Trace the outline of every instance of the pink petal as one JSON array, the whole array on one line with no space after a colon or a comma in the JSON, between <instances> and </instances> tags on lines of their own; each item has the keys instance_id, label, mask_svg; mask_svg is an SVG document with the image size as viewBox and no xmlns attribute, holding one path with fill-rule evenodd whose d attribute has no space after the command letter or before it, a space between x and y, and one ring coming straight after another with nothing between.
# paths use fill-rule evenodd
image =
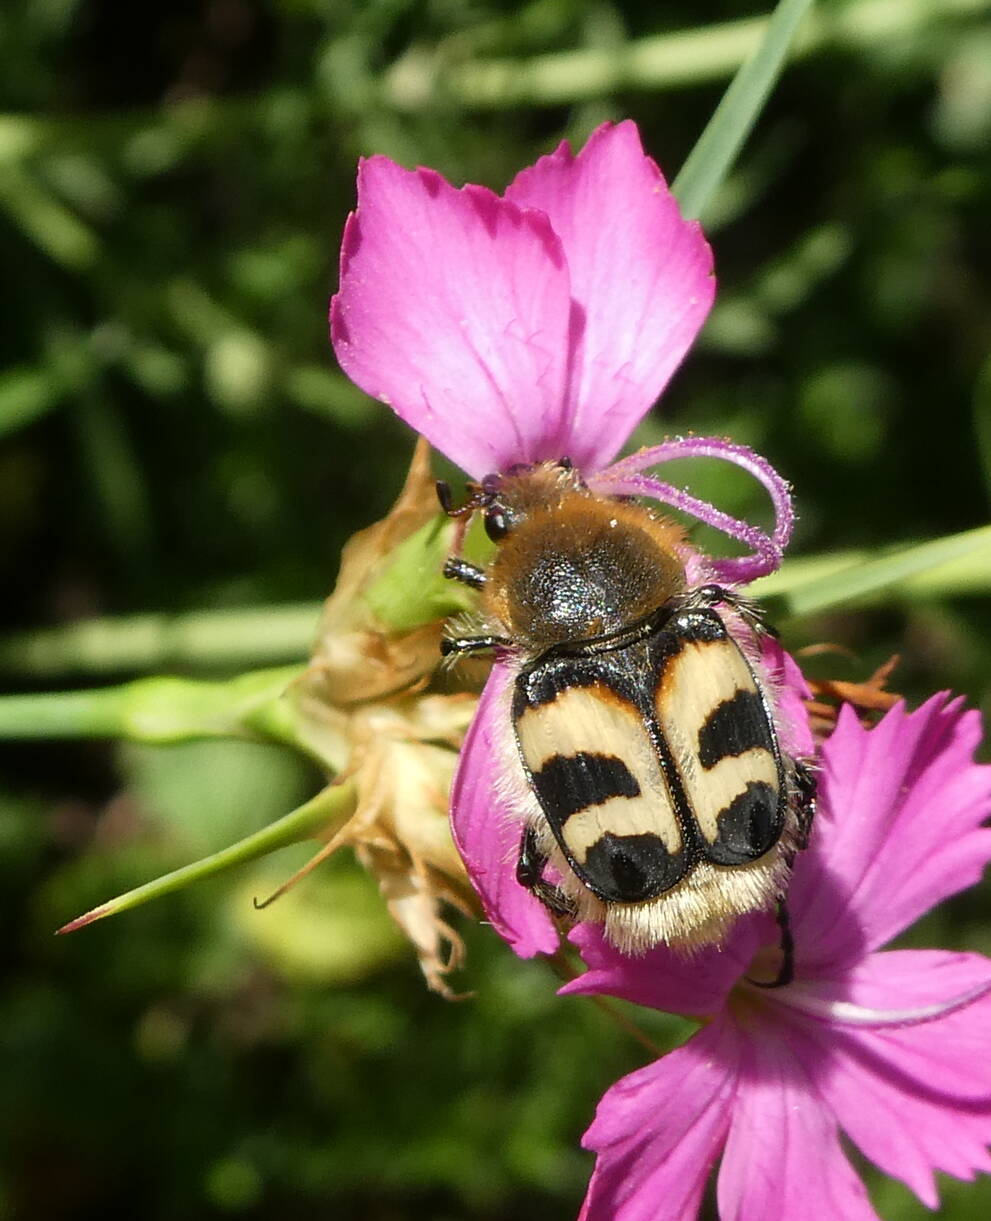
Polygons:
<instances>
[{"instance_id":1,"label":"pink petal","mask_svg":"<svg viewBox=\"0 0 991 1221\"><path fill-rule=\"evenodd\" d=\"M789 1221L822 1221L823 1217L847 1221L878 1221L865 1189L840 1147L836 1120L818 1096L811 1074L815 1072L816 1044L791 1031L788 1037L774 1037L770 1030L747 1035L741 1054L740 1077L733 1114L718 1180L718 1200L720 1221L766 1221L770 1218L785 1218Z\"/></svg>"},{"instance_id":2,"label":"pink petal","mask_svg":"<svg viewBox=\"0 0 991 1221\"><path fill-rule=\"evenodd\" d=\"M358 207L348 220L342 247L340 290L331 303L331 335L340 366L363 390L380 399L465 470L478 478L514 463L560 457L568 448L566 392L571 314L570 285L562 248L544 215L525 211L477 185L456 190L431 170L406 171L383 156L361 161L358 178Z\"/></svg>"},{"instance_id":3,"label":"pink petal","mask_svg":"<svg viewBox=\"0 0 991 1221\"><path fill-rule=\"evenodd\" d=\"M793 758L812 759L816 749L804 700L809 698L811 694L803 674L792 656L785 651L777 641L770 637L764 637L761 642L761 660L772 688L782 749Z\"/></svg>"},{"instance_id":4,"label":"pink petal","mask_svg":"<svg viewBox=\"0 0 991 1221\"><path fill-rule=\"evenodd\" d=\"M946 1018L969 1000L971 1004L991 992L991 960L981 955L935 950L902 950L871 954L858 963L808 981L799 981L770 995L772 999L806 1014L812 1014L832 1025L847 1025L846 1011L850 1011L850 1023L858 1028L902 1027Z\"/></svg>"},{"instance_id":5,"label":"pink petal","mask_svg":"<svg viewBox=\"0 0 991 1221\"><path fill-rule=\"evenodd\" d=\"M619 1081L605 1093L582 1143L599 1154L581 1216L588 1221L683 1221L696 1215L707 1180L722 1145L737 1087L737 1034L730 1022L718 1020L676 1051Z\"/></svg>"},{"instance_id":6,"label":"pink petal","mask_svg":"<svg viewBox=\"0 0 991 1221\"><path fill-rule=\"evenodd\" d=\"M991 998L985 996L968 1007L955 1009L937 1020L893 1029L869 1030L809 1022L805 1030L818 1045L814 1058L822 1065L818 1087L844 1129L864 1154L886 1173L903 1181L930 1209L938 1206L934 1169L970 1181L978 1171L991 1171L986 1145L991 1141ZM865 1006L904 1009L932 1002L938 995L946 1002L979 984L991 982L991 962L982 956L931 951L899 951L872 955L853 971L840 991Z\"/></svg>"},{"instance_id":7,"label":"pink petal","mask_svg":"<svg viewBox=\"0 0 991 1221\"><path fill-rule=\"evenodd\" d=\"M979 826L991 811L991 766L973 764L972 757L981 736L980 718L943 694L934 697L912 714L895 706L872 731L863 729L851 708L842 708L837 727L823 749L819 807L812 848L798 857L789 893L799 979L827 973L834 964L854 961L887 941L944 898L978 882L991 853L991 830Z\"/></svg>"},{"instance_id":8,"label":"pink petal","mask_svg":"<svg viewBox=\"0 0 991 1221\"><path fill-rule=\"evenodd\" d=\"M522 826L497 795L501 745L506 738L503 722L509 718L508 689L511 679L505 667L496 662L483 691L476 714L464 740L452 788L451 819L453 838L492 925L521 958L557 950L559 937L547 910L531 893L517 882L515 872Z\"/></svg>"},{"instance_id":9,"label":"pink petal","mask_svg":"<svg viewBox=\"0 0 991 1221\"><path fill-rule=\"evenodd\" d=\"M716 1014L724 1005L730 991L745 971L759 946L774 939L773 923L765 917L756 916L743 919L736 925L725 947L702 950L690 955L677 953L665 946L659 946L644 956L635 958L623 955L605 941L598 926L578 925L568 937L579 949L588 967L587 971L561 988L559 993L582 995L608 994L663 1011L694 1017Z\"/></svg>"},{"instance_id":10,"label":"pink petal","mask_svg":"<svg viewBox=\"0 0 991 1221\"><path fill-rule=\"evenodd\" d=\"M516 204L545 212L563 245L570 272L573 295L585 317L581 361L572 388L577 407L568 455L580 466L595 470L612 459L659 395L688 350L709 311L715 293L711 252L696 222L685 222L655 163L644 155L636 126L631 121L598 127L576 158L566 143L519 174L505 195Z\"/></svg>"}]
</instances>

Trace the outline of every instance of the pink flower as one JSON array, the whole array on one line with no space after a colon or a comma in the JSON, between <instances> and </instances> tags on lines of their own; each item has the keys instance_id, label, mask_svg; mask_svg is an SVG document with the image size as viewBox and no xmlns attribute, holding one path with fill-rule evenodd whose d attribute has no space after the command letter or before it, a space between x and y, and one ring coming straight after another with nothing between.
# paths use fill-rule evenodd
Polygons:
<instances>
[{"instance_id":1,"label":"pink flower","mask_svg":"<svg viewBox=\"0 0 991 1221\"><path fill-rule=\"evenodd\" d=\"M747 546L750 554L714 562L689 557L690 577L735 585L777 568L794 522L787 485L760 456L719 438L678 438L608 465L666 385L704 322L714 296L711 253L696 223L684 221L655 163L644 155L634 123L598 127L576 157L566 143L518 175L502 197L478 185L455 189L433 170L407 171L380 155L360 163L357 208L347 223L342 249L340 289L331 306L331 336L341 366L360 387L383 401L476 479L522 464L570 457L593 492L647 496L692 514ZM451 801L455 839L495 927L524 956L555 948L558 938L544 907L515 881L513 863L520 828L495 796L498 773L492 733L507 675L497 660L463 750ZM770 535L643 472L673 458L705 455L741 465L764 485L772 499L777 520Z\"/></svg>"},{"instance_id":2,"label":"pink flower","mask_svg":"<svg viewBox=\"0 0 991 1221\"><path fill-rule=\"evenodd\" d=\"M686 960L661 947L640 960L620 957L588 924L571 933L590 969L562 992L615 995L648 1006L707 1019L702 1029L685 1046L620 1081L606 1093L583 1143L599 1154L582 1215L589 1221L678 1221L695 1216L709 1175L719 1155L718 1200L721 1221L876 1218L865 1189L840 1146L841 1131L881 1170L904 1181L928 1207L938 1207L934 1169L968 1180L991 1165L991 960L977 954L906 950L875 952L940 900L978 881L991 854L991 830L979 826L991 808L991 768L971 762L980 734L979 716L939 694L911 715L898 706L869 732L846 707L823 751L816 835L796 863L787 899L795 943L795 982L773 990L749 983L760 948L778 944L778 930L766 915L741 920L727 946Z\"/></svg>"},{"instance_id":3,"label":"pink flower","mask_svg":"<svg viewBox=\"0 0 991 1221\"><path fill-rule=\"evenodd\" d=\"M724 946L685 959L660 946L642 958L624 958L589 924L572 931L590 969L562 991L613 994L641 1004L706 1019L703 1029L679 1050L618 1083L606 1094L584 1142L599 1153L583 1214L590 1221L657 1221L695 1216L708 1176L721 1153L718 1187L721 1218L869 1218L875 1215L839 1144L840 1130L870 1159L935 1206L934 1168L966 1179L991 1166L991 962L975 954L877 950L932 905L977 880L991 853L991 831L979 827L991 804L991 769L970 762L980 728L976 717L940 695L913 714L895 708L870 732L846 709L822 754L820 811L813 845L798 857L788 899L795 944L795 979L777 990L755 985L780 932L766 914L742 918ZM341 365L357 384L383 401L476 479L526 463L570 457L593 492L648 497L683 510L745 544L750 554L724 561L689 556L690 576L733 585L776 568L794 521L787 486L761 457L721 439L681 438L612 462L686 354L712 303L711 255L697 225L685 222L631 122L599 128L576 157L565 144L517 177L502 197L475 185L456 190L432 170L407 171L379 156L361 163L358 207L345 229L339 292L331 305L332 338ZM513 876L518 830L497 794L496 719L504 715L508 669L497 660L466 739L452 795L453 832L493 924L521 956L555 950L558 936L544 908ZM775 529L767 534L643 472L670 459L698 454L735 462L764 484L775 506ZM785 750L809 754L808 727L799 705L801 681L789 658L773 649Z\"/></svg>"}]
</instances>

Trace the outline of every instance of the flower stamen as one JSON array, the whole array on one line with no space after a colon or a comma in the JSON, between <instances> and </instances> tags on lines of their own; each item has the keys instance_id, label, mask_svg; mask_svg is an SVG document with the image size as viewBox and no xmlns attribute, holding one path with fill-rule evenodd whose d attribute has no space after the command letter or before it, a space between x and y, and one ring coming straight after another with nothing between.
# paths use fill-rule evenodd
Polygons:
<instances>
[{"instance_id":1,"label":"flower stamen","mask_svg":"<svg viewBox=\"0 0 991 1221\"><path fill-rule=\"evenodd\" d=\"M991 993L991 978L983 983L938 1003L910 1008L886 1010L872 1008L841 1000L831 1000L818 995L810 985L799 982L791 984L774 994L774 999L799 1012L831 1023L873 1029L894 1028L921 1024L945 1017L972 1004Z\"/></svg>"},{"instance_id":2,"label":"flower stamen","mask_svg":"<svg viewBox=\"0 0 991 1221\"><path fill-rule=\"evenodd\" d=\"M589 479L589 485L593 490L614 495L644 495L676 508L749 547L751 555L709 560L714 578L732 584L749 582L774 571L779 567L793 529L795 518L789 485L766 460L747 447L718 438L676 437L660 445L640 450ZM707 457L731 462L745 470L764 487L771 499L775 514L775 525L772 534L736 518L668 483L642 473L646 469L678 458Z\"/></svg>"}]
</instances>

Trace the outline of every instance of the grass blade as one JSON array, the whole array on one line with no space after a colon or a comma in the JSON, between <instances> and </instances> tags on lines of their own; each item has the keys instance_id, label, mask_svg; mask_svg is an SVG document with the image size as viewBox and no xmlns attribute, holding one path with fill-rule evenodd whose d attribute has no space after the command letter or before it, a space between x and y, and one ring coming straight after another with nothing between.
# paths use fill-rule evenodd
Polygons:
<instances>
[{"instance_id":1,"label":"grass blade","mask_svg":"<svg viewBox=\"0 0 991 1221\"><path fill-rule=\"evenodd\" d=\"M784 66L787 55L800 24L812 5L813 0L780 0L771 17L764 38L753 53L740 67L672 186L686 218L699 218L732 166L739 151L753 127Z\"/></svg>"}]
</instances>

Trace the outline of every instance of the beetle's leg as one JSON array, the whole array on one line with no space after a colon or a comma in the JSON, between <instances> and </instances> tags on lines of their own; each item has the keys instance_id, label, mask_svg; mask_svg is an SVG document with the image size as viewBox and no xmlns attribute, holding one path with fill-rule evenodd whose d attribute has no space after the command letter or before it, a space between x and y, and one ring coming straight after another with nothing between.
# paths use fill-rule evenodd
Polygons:
<instances>
[{"instance_id":1,"label":"beetle's leg","mask_svg":"<svg viewBox=\"0 0 991 1221\"><path fill-rule=\"evenodd\" d=\"M781 965L775 978L769 982L762 982L748 978L750 983L761 988L770 989L784 986L792 982L794 975L794 943L786 901L782 897L777 904L776 917L780 932Z\"/></svg>"},{"instance_id":2,"label":"beetle's leg","mask_svg":"<svg viewBox=\"0 0 991 1221\"><path fill-rule=\"evenodd\" d=\"M453 495L450 485L446 480L437 480L435 486L437 497L443 512L449 516L455 516L457 511L454 506Z\"/></svg>"},{"instance_id":3,"label":"beetle's leg","mask_svg":"<svg viewBox=\"0 0 991 1221\"><path fill-rule=\"evenodd\" d=\"M768 987L779 987L791 983L794 977L794 942L787 905L784 899L779 899L777 906L776 916L780 931L780 946L782 954L782 961L778 976Z\"/></svg>"},{"instance_id":4,"label":"beetle's leg","mask_svg":"<svg viewBox=\"0 0 991 1221\"><path fill-rule=\"evenodd\" d=\"M723 605L736 612L757 635L777 637L778 633L767 621L762 607L755 601L716 584L706 584L693 591L691 601L697 605L712 607Z\"/></svg>"},{"instance_id":5,"label":"beetle's leg","mask_svg":"<svg viewBox=\"0 0 991 1221\"><path fill-rule=\"evenodd\" d=\"M817 775L807 763L796 759L793 765L793 770L796 800L795 805L799 834L798 847L803 850L808 844L817 806L817 790L818 786Z\"/></svg>"},{"instance_id":6,"label":"beetle's leg","mask_svg":"<svg viewBox=\"0 0 991 1221\"><path fill-rule=\"evenodd\" d=\"M543 872L548 860L547 856L538 848L533 828L526 826L522 836L516 872L517 881L532 893L556 916L572 917L576 914L574 904L559 888L547 882L543 877Z\"/></svg>"},{"instance_id":7,"label":"beetle's leg","mask_svg":"<svg viewBox=\"0 0 991 1221\"><path fill-rule=\"evenodd\" d=\"M443 574L446 578L458 581L474 589L479 589L485 584L485 574L481 568L462 559L459 554L469 520L474 512L485 503L478 485L468 484L469 498L460 506L455 507L450 486L445 480L438 480L435 485L439 502L444 513L456 521L453 541L453 553L444 563Z\"/></svg>"},{"instance_id":8,"label":"beetle's leg","mask_svg":"<svg viewBox=\"0 0 991 1221\"><path fill-rule=\"evenodd\" d=\"M508 647L512 642L506 638L494 635L481 635L462 637L444 637L440 643L440 652L445 657L457 654L466 654L499 647Z\"/></svg>"},{"instance_id":9,"label":"beetle's leg","mask_svg":"<svg viewBox=\"0 0 991 1221\"><path fill-rule=\"evenodd\" d=\"M456 556L451 556L445 562L443 568L443 574L446 578L458 581L474 589L480 589L485 583L486 578L483 570L477 566Z\"/></svg>"}]
</instances>

